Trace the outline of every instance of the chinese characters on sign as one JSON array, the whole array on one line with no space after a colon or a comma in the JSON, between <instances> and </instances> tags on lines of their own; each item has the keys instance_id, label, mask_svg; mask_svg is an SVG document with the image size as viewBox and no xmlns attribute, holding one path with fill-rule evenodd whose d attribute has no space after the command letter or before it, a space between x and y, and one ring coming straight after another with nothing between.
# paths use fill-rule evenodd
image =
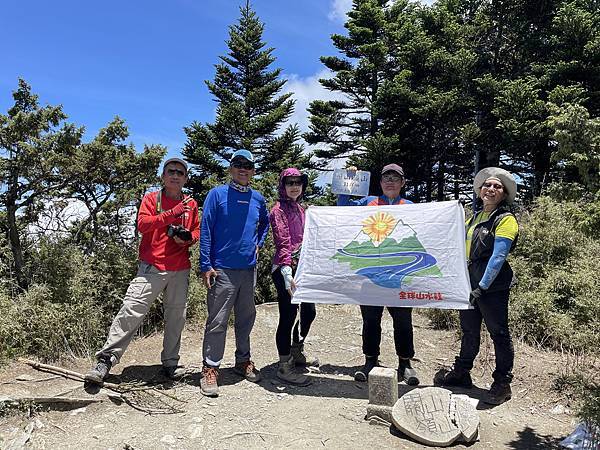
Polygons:
<instances>
[{"instance_id":1,"label":"chinese characters on sign","mask_svg":"<svg viewBox=\"0 0 600 450\"><path fill-rule=\"evenodd\" d=\"M332 192L335 194L342 194L360 196L367 196L369 192L370 172L366 171L353 171L342 169L335 169L333 173L332 184Z\"/></svg>"},{"instance_id":2,"label":"chinese characters on sign","mask_svg":"<svg viewBox=\"0 0 600 450\"><path fill-rule=\"evenodd\" d=\"M399 291L399 300L436 300L441 301L444 299L442 293L438 292L433 293L429 292L419 292L403 291Z\"/></svg>"}]
</instances>

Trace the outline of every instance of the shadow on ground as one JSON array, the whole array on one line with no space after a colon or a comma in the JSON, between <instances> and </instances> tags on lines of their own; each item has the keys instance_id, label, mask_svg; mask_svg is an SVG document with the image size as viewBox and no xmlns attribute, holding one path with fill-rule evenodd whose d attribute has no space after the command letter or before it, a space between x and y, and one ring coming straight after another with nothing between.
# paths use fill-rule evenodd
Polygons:
<instances>
[{"instance_id":1,"label":"shadow on ground","mask_svg":"<svg viewBox=\"0 0 600 450\"><path fill-rule=\"evenodd\" d=\"M562 439L550 436L538 434L531 427L527 427L518 433L516 438L508 443L508 448L519 450L527 449L528 450L556 449L561 448L559 444Z\"/></svg>"}]
</instances>

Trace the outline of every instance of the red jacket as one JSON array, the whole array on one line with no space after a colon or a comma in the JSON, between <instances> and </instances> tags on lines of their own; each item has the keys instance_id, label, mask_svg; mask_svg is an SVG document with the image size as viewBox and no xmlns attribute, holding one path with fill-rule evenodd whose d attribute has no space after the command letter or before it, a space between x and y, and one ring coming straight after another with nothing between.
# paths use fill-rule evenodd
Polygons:
<instances>
[{"instance_id":1,"label":"red jacket","mask_svg":"<svg viewBox=\"0 0 600 450\"><path fill-rule=\"evenodd\" d=\"M138 214L137 226L142 238L139 249L139 259L154 266L161 271L177 271L191 268L189 256L189 247L195 244L200 238L198 205L195 200L188 201L191 211L181 214L177 214L181 201L168 198L162 191L146 194L143 199ZM180 245L167 235L167 228L169 224L182 225L192 232L192 240L184 245ZM157 202L159 193L161 196L161 212L158 211Z\"/></svg>"}]
</instances>

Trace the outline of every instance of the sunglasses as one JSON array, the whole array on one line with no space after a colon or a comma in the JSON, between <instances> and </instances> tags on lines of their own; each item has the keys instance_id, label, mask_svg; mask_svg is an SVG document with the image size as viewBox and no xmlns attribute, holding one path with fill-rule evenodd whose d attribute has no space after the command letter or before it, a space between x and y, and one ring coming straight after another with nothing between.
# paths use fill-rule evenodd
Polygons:
<instances>
[{"instance_id":1,"label":"sunglasses","mask_svg":"<svg viewBox=\"0 0 600 450\"><path fill-rule=\"evenodd\" d=\"M303 184L301 180L286 180L285 183L286 186L302 186L302 184Z\"/></svg>"},{"instance_id":2,"label":"sunglasses","mask_svg":"<svg viewBox=\"0 0 600 450\"><path fill-rule=\"evenodd\" d=\"M382 181L385 182L398 182L402 180L404 178L394 175L386 175L382 176Z\"/></svg>"},{"instance_id":3,"label":"sunglasses","mask_svg":"<svg viewBox=\"0 0 600 450\"><path fill-rule=\"evenodd\" d=\"M179 169L169 169L171 168L167 169L167 174L171 176L176 175L183 177L187 174L183 171Z\"/></svg>"},{"instance_id":4,"label":"sunglasses","mask_svg":"<svg viewBox=\"0 0 600 450\"><path fill-rule=\"evenodd\" d=\"M231 165L232 167L237 169L252 170L254 169L254 164L249 162L244 163L242 162L233 162Z\"/></svg>"},{"instance_id":5,"label":"sunglasses","mask_svg":"<svg viewBox=\"0 0 600 450\"><path fill-rule=\"evenodd\" d=\"M482 187L488 189L493 187L496 190L503 190L503 186L500 184L486 182L486 183L483 184Z\"/></svg>"}]
</instances>

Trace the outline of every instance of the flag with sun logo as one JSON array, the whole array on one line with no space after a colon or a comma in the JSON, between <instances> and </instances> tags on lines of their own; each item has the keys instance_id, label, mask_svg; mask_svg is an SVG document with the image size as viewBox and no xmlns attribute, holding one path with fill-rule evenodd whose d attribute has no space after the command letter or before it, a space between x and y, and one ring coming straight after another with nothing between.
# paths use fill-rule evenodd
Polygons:
<instances>
[{"instance_id":1,"label":"flag with sun logo","mask_svg":"<svg viewBox=\"0 0 600 450\"><path fill-rule=\"evenodd\" d=\"M304 237L298 268L295 278L297 288L292 302L335 303L453 309L468 309L470 286L466 262L464 212L458 200L445 202L388 206L338 207L312 207L307 210Z\"/></svg>"}]
</instances>

